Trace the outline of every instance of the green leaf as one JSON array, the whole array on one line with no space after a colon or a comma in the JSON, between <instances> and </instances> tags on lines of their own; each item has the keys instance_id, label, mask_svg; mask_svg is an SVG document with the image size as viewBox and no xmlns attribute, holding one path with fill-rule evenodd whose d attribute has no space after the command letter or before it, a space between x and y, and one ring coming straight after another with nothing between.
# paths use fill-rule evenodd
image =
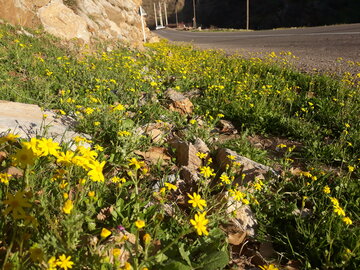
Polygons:
<instances>
[{"instance_id":1,"label":"green leaf","mask_svg":"<svg viewBox=\"0 0 360 270\"><path fill-rule=\"evenodd\" d=\"M156 262L161 263L168 259L168 258L164 253L160 253L156 255L155 258Z\"/></svg>"},{"instance_id":2,"label":"green leaf","mask_svg":"<svg viewBox=\"0 0 360 270\"><path fill-rule=\"evenodd\" d=\"M172 260L162 268L165 270L165 269L178 270L192 270L193 268L179 261Z\"/></svg>"},{"instance_id":3,"label":"green leaf","mask_svg":"<svg viewBox=\"0 0 360 270\"><path fill-rule=\"evenodd\" d=\"M229 260L228 254L226 252L222 251L211 252L208 256L206 256L203 263L202 264L202 269L205 270L211 270L222 269L228 264Z\"/></svg>"},{"instance_id":4,"label":"green leaf","mask_svg":"<svg viewBox=\"0 0 360 270\"><path fill-rule=\"evenodd\" d=\"M180 247L179 245L179 251L182 258L183 259L186 261L189 266L192 266L189 256L190 255L190 251L185 251L184 247L184 243L181 243Z\"/></svg>"},{"instance_id":5,"label":"green leaf","mask_svg":"<svg viewBox=\"0 0 360 270\"><path fill-rule=\"evenodd\" d=\"M133 120L129 119L124 119L126 120L122 120L121 124L122 128L126 129L127 128L132 128L134 125L135 124Z\"/></svg>"}]
</instances>

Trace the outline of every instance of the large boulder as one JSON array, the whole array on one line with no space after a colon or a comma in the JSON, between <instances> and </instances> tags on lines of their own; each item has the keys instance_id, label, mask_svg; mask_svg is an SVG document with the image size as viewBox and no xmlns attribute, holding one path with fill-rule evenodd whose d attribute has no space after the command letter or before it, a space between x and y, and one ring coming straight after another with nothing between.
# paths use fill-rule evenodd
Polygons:
<instances>
[{"instance_id":1,"label":"large boulder","mask_svg":"<svg viewBox=\"0 0 360 270\"><path fill-rule=\"evenodd\" d=\"M75 38L81 40L86 43L93 40L104 39L116 39L128 42L132 44L139 44L143 42L143 36L141 18L139 11L142 0L0 0L0 18L14 24L30 27L43 27L45 31L63 39L69 40ZM145 27L146 36L150 39L150 31Z\"/></svg>"},{"instance_id":2,"label":"large boulder","mask_svg":"<svg viewBox=\"0 0 360 270\"><path fill-rule=\"evenodd\" d=\"M52 111L42 111L40 107L36 105L0 100L0 136L9 132L16 134L23 138L27 139L38 135L52 138L56 141L61 142L69 142L76 136L85 136L82 134L78 134L70 129L73 129L76 123L73 119L67 116L59 116Z\"/></svg>"}]
</instances>

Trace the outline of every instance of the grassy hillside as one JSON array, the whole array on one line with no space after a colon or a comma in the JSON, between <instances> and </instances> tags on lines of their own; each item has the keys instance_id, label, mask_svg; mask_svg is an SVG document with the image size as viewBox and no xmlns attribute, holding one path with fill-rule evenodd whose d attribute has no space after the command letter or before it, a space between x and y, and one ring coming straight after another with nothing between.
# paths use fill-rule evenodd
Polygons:
<instances>
[{"instance_id":1,"label":"grassy hillside","mask_svg":"<svg viewBox=\"0 0 360 270\"><path fill-rule=\"evenodd\" d=\"M0 99L35 104L73 118L77 121L76 130L88 134L91 138L76 137L72 143L76 150L70 150L70 144L56 144L47 137L45 128L43 135L27 140L18 138L13 134L3 134L0 140L1 161L0 170L0 260L3 269L234 269L238 266L257 266L263 269L281 269L291 262L300 269L359 269L359 237L360 94L359 75L344 74L341 78L300 73L290 67L287 60L293 57L289 51L280 55L270 54L267 60L254 59L246 60L236 56L227 56L221 52L195 50L190 46L176 46L163 42L147 45L145 51L136 51L112 44L116 49L110 50L99 44L97 48L77 47L76 42L65 44L41 31L31 31L33 36L22 35L12 26L0 25ZM165 140L153 140L139 129L151 123L160 124L165 136L176 133L184 141L191 142L200 137L210 148L210 153L198 153L203 163L197 168L199 179L191 184L178 181L180 169L172 149ZM272 177L233 184L232 179L243 179L241 164L232 161L224 172L220 170L215 158L216 150L225 146L252 159L272 166L280 172L280 178ZM230 232L226 226L234 216L239 205L249 205L258 222L256 237L247 236L239 245L228 244ZM165 92L169 87L185 94L193 93L194 112L186 115L168 109ZM233 121L240 135L224 141L220 140L215 128L221 118ZM255 135L284 142L271 149L257 148L247 140ZM164 161L150 162L138 154L155 148L165 152L171 157ZM256 252L262 244L271 242L273 248L271 256L259 256ZM18 169L20 176L13 176L7 170L10 166ZM235 211L229 211L229 205L234 206ZM83 146L86 141L90 148Z\"/></svg>"}]
</instances>

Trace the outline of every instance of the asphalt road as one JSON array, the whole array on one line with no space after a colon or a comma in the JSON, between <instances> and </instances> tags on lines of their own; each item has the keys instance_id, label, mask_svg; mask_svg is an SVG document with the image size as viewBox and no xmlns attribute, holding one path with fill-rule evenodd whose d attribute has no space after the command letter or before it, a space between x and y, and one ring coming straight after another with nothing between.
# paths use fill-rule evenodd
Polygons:
<instances>
[{"instance_id":1,"label":"asphalt road","mask_svg":"<svg viewBox=\"0 0 360 270\"><path fill-rule=\"evenodd\" d=\"M163 29L154 31L155 34L173 41L190 42L201 48L219 49L223 49L231 53L236 52L245 56L264 55L273 51L277 53L287 51L289 51L300 58L295 63L300 69L309 70L314 70L336 72L340 69L342 71L349 71L352 73L360 73L360 24L349 24L347 25L339 25L316 27L281 29L272 30L252 31L222 32L212 32L206 31L198 32L182 31L171 29ZM346 61L354 61L355 65L350 62ZM340 58L344 59L341 61L337 60ZM355 64L359 61L359 65Z\"/></svg>"}]
</instances>

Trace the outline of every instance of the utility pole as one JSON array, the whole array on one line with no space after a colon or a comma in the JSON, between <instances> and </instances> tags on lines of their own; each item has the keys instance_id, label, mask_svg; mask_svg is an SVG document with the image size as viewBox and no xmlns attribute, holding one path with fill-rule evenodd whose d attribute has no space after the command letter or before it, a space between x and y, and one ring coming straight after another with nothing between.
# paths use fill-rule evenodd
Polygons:
<instances>
[{"instance_id":1,"label":"utility pole","mask_svg":"<svg viewBox=\"0 0 360 270\"><path fill-rule=\"evenodd\" d=\"M176 23L176 28L178 28L178 16L177 7L175 4L175 9Z\"/></svg>"},{"instance_id":2,"label":"utility pole","mask_svg":"<svg viewBox=\"0 0 360 270\"><path fill-rule=\"evenodd\" d=\"M246 13L246 30L249 30L249 0L247 0Z\"/></svg>"},{"instance_id":3,"label":"utility pole","mask_svg":"<svg viewBox=\"0 0 360 270\"><path fill-rule=\"evenodd\" d=\"M162 27L164 27L163 23L162 12L161 5L159 1L158 3L159 7L160 25Z\"/></svg>"},{"instance_id":4,"label":"utility pole","mask_svg":"<svg viewBox=\"0 0 360 270\"><path fill-rule=\"evenodd\" d=\"M158 27L157 14L156 9L156 5L154 2L154 8L155 20L155 24L157 30Z\"/></svg>"},{"instance_id":5,"label":"utility pole","mask_svg":"<svg viewBox=\"0 0 360 270\"><path fill-rule=\"evenodd\" d=\"M194 15L193 20L193 28L196 28L197 27L196 22L196 6L195 1L197 0L193 0L193 13L194 13L193 17Z\"/></svg>"},{"instance_id":6,"label":"utility pole","mask_svg":"<svg viewBox=\"0 0 360 270\"><path fill-rule=\"evenodd\" d=\"M163 2L165 15L165 25L167 26L168 25L168 21L167 10L166 2Z\"/></svg>"}]
</instances>

